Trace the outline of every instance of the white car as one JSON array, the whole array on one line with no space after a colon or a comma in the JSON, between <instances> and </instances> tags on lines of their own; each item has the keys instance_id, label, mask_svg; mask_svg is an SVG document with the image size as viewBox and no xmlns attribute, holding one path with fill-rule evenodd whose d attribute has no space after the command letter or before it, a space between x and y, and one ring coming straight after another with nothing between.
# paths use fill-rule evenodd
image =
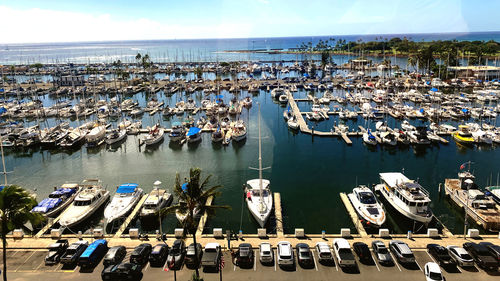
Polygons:
<instances>
[{"instance_id":1,"label":"white car","mask_svg":"<svg viewBox=\"0 0 500 281\"><path fill-rule=\"evenodd\" d=\"M347 240L343 238L338 238L334 240L333 241L333 247L339 266L344 267L351 267L356 266L356 263L354 255L353 255L349 244Z\"/></svg>"},{"instance_id":2,"label":"white car","mask_svg":"<svg viewBox=\"0 0 500 281\"><path fill-rule=\"evenodd\" d=\"M293 249L291 243L290 243L286 241L282 241L278 243L277 247L278 265L283 266L293 266L294 264L294 254Z\"/></svg>"},{"instance_id":3,"label":"white car","mask_svg":"<svg viewBox=\"0 0 500 281\"><path fill-rule=\"evenodd\" d=\"M319 262L333 262L333 256L331 250L331 249L326 242L318 242L315 247L318 257Z\"/></svg>"},{"instance_id":4,"label":"white car","mask_svg":"<svg viewBox=\"0 0 500 281\"><path fill-rule=\"evenodd\" d=\"M272 263L274 259L273 254L272 248L270 244L270 243L265 242L260 244L259 249L260 255L259 259L261 263Z\"/></svg>"},{"instance_id":5,"label":"white car","mask_svg":"<svg viewBox=\"0 0 500 281\"><path fill-rule=\"evenodd\" d=\"M424 271L425 276L427 281L443 281L445 280L440 268L438 264L433 262L429 262L425 264Z\"/></svg>"},{"instance_id":6,"label":"white car","mask_svg":"<svg viewBox=\"0 0 500 281\"><path fill-rule=\"evenodd\" d=\"M457 265L458 265L462 267L471 267L475 264L474 263L473 259L465 249L461 247L457 246L448 246L447 249L451 257L456 261Z\"/></svg>"}]
</instances>

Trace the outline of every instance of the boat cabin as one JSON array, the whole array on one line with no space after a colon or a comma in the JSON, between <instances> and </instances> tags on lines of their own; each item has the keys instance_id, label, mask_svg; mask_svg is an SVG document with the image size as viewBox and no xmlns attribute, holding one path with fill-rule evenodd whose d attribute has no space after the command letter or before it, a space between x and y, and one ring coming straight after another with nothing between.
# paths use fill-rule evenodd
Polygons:
<instances>
[{"instance_id":1,"label":"boat cabin","mask_svg":"<svg viewBox=\"0 0 500 281\"><path fill-rule=\"evenodd\" d=\"M429 193L418 183L414 181L409 179L401 173L381 173L380 175L382 183L384 184L386 189L393 193L393 194L407 205L411 207L425 207L429 205L431 201L429 198Z\"/></svg>"},{"instance_id":2,"label":"boat cabin","mask_svg":"<svg viewBox=\"0 0 500 281\"><path fill-rule=\"evenodd\" d=\"M460 188L465 190L470 189L476 189L479 187L475 184L474 179L475 181L475 176L471 173L467 171L466 171L458 174L458 175L460 182Z\"/></svg>"}]
</instances>

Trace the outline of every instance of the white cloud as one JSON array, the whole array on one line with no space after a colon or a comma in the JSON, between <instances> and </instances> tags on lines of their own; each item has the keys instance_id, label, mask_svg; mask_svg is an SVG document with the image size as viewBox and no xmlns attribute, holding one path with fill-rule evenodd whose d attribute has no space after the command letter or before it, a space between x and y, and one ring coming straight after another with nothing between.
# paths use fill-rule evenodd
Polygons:
<instances>
[{"instance_id":1,"label":"white cloud","mask_svg":"<svg viewBox=\"0 0 500 281\"><path fill-rule=\"evenodd\" d=\"M107 14L94 15L83 13L42 9L36 8L23 10L0 6L0 13L2 17L3 27L0 36L0 43L22 43L31 42L35 43L48 42L102 41L117 40L177 39L200 38L214 38L249 37L253 26L243 23L230 23L222 21L214 24L209 24L201 26L170 24L142 18L130 20L118 20Z\"/></svg>"}]
</instances>

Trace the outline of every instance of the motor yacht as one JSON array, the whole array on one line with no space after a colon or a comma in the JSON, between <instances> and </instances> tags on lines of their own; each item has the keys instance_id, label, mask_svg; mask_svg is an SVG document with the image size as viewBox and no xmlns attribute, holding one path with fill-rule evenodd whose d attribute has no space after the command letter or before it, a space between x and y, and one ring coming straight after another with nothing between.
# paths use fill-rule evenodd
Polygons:
<instances>
[{"instance_id":1,"label":"motor yacht","mask_svg":"<svg viewBox=\"0 0 500 281\"><path fill-rule=\"evenodd\" d=\"M347 195L359 217L361 218L364 225L370 227L381 227L385 223L386 217L385 212L381 204L377 200L375 195L371 189L364 185L359 185L358 187L354 188L352 192Z\"/></svg>"},{"instance_id":2,"label":"motor yacht","mask_svg":"<svg viewBox=\"0 0 500 281\"><path fill-rule=\"evenodd\" d=\"M54 217L63 211L68 205L72 203L74 199L80 190L80 186L75 183L66 183L59 188L52 192L48 197L44 199L35 206L32 210L32 212L39 213L47 217Z\"/></svg>"},{"instance_id":3,"label":"motor yacht","mask_svg":"<svg viewBox=\"0 0 500 281\"><path fill-rule=\"evenodd\" d=\"M121 184L117 189L116 192L111 201L106 207L104 211L104 218L106 219L106 223L109 224L118 219L123 218L130 213L140 200L143 194L143 189L139 188L138 184L132 183Z\"/></svg>"}]
</instances>

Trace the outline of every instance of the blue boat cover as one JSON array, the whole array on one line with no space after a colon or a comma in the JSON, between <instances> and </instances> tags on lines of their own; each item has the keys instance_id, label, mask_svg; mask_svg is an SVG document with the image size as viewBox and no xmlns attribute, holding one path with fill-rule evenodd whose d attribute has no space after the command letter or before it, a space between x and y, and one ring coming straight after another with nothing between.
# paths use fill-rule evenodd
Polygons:
<instances>
[{"instance_id":1,"label":"blue boat cover","mask_svg":"<svg viewBox=\"0 0 500 281\"><path fill-rule=\"evenodd\" d=\"M57 196L64 195L70 195L76 192L76 189L70 188L61 188L51 193L51 195L59 195Z\"/></svg>"},{"instance_id":2,"label":"blue boat cover","mask_svg":"<svg viewBox=\"0 0 500 281\"><path fill-rule=\"evenodd\" d=\"M187 182L183 183L183 184L181 188L182 189L184 193L186 193L188 189L188 183Z\"/></svg>"},{"instance_id":3,"label":"blue boat cover","mask_svg":"<svg viewBox=\"0 0 500 281\"><path fill-rule=\"evenodd\" d=\"M135 191L138 186L138 184L134 183L128 183L124 184L121 184L123 185L119 186L116 192L117 193L131 193L135 192Z\"/></svg>"},{"instance_id":4,"label":"blue boat cover","mask_svg":"<svg viewBox=\"0 0 500 281\"><path fill-rule=\"evenodd\" d=\"M438 90L438 89L433 87L431 90L433 92L437 92Z\"/></svg>"},{"instance_id":5,"label":"blue boat cover","mask_svg":"<svg viewBox=\"0 0 500 281\"><path fill-rule=\"evenodd\" d=\"M200 128L196 127L191 127L188 132L187 135L188 137L191 136L198 134L201 130Z\"/></svg>"},{"instance_id":6,"label":"blue boat cover","mask_svg":"<svg viewBox=\"0 0 500 281\"><path fill-rule=\"evenodd\" d=\"M45 213L49 212L50 211L59 205L62 201L62 199L58 198L46 198L43 200L36 206L32 209L32 212Z\"/></svg>"},{"instance_id":7,"label":"blue boat cover","mask_svg":"<svg viewBox=\"0 0 500 281\"><path fill-rule=\"evenodd\" d=\"M107 245L107 241L103 239L99 239L90 244L82 254L80 257L83 257L88 258L95 250L98 246L100 244L102 244Z\"/></svg>"}]
</instances>

